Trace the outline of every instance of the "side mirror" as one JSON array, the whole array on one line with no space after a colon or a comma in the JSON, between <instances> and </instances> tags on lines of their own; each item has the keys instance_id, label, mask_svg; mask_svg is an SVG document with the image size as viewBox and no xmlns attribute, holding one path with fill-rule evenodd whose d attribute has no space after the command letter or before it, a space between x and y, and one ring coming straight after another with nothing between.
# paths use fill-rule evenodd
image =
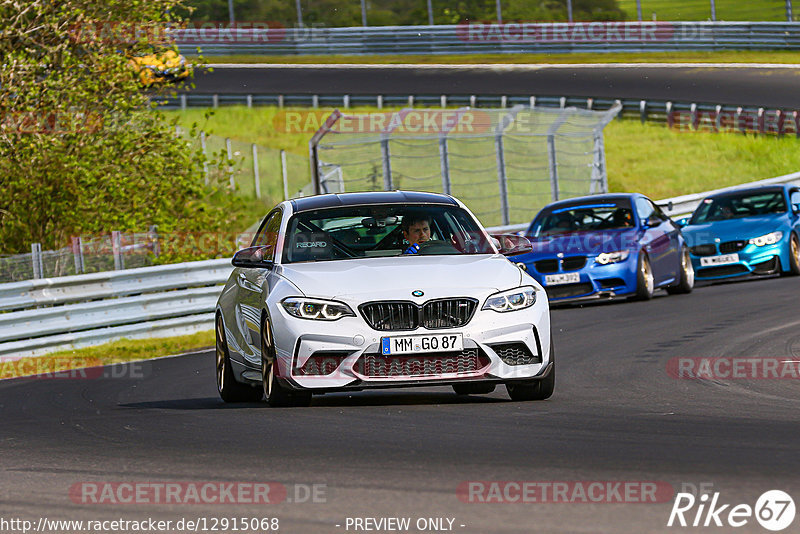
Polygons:
<instances>
[{"instance_id":1,"label":"side mirror","mask_svg":"<svg viewBox=\"0 0 800 534\"><path fill-rule=\"evenodd\" d=\"M676 225L682 228L688 226L688 225L690 218L689 216L678 219L675 223Z\"/></svg>"},{"instance_id":2,"label":"side mirror","mask_svg":"<svg viewBox=\"0 0 800 534\"><path fill-rule=\"evenodd\" d=\"M491 236L499 246L500 253L506 256L512 256L531 252L533 249L532 245L526 237L513 234L492 234Z\"/></svg>"},{"instance_id":3,"label":"side mirror","mask_svg":"<svg viewBox=\"0 0 800 534\"><path fill-rule=\"evenodd\" d=\"M272 246L256 246L254 247L249 247L238 251L233 255L232 263L235 267L256 268L268 268L272 267L273 263L270 259L265 260L264 256L268 254Z\"/></svg>"},{"instance_id":4,"label":"side mirror","mask_svg":"<svg viewBox=\"0 0 800 534\"><path fill-rule=\"evenodd\" d=\"M644 226L647 227L656 227L660 225L663 221L657 215L653 214L644 221Z\"/></svg>"},{"instance_id":5,"label":"side mirror","mask_svg":"<svg viewBox=\"0 0 800 534\"><path fill-rule=\"evenodd\" d=\"M800 192L796 191L791 194L790 203L792 207L792 210L795 214L800 213Z\"/></svg>"}]
</instances>

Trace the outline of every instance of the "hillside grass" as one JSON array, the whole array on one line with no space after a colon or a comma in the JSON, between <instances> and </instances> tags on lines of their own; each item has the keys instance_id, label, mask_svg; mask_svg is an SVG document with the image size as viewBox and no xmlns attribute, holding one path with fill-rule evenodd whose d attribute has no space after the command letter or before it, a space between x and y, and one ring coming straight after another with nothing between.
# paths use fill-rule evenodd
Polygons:
<instances>
[{"instance_id":1,"label":"hillside grass","mask_svg":"<svg viewBox=\"0 0 800 534\"><path fill-rule=\"evenodd\" d=\"M785 2L781 0L715 0L716 14L716 21L786 21ZM640 0L643 20L650 20L654 19L665 21L689 21L710 20L711 16L710 0ZM619 6L626 12L628 20L637 20L637 0L618 0Z\"/></svg>"}]
</instances>

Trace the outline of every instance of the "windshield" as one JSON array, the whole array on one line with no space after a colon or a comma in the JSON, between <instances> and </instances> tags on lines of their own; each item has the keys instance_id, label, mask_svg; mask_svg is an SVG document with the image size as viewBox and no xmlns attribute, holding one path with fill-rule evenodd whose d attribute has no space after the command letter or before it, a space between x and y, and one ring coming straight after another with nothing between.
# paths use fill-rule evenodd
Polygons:
<instances>
[{"instance_id":1,"label":"windshield","mask_svg":"<svg viewBox=\"0 0 800 534\"><path fill-rule=\"evenodd\" d=\"M293 215L289 222L284 248L283 263L340 260L344 259L395 256L428 255L489 254L496 253L484 236L484 231L465 210L457 206L409 205L386 204L382 205L354 206L306 211Z\"/></svg>"},{"instance_id":2,"label":"windshield","mask_svg":"<svg viewBox=\"0 0 800 534\"><path fill-rule=\"evenodd\" d=\"M787 207L782 190L765 191L744 193L735 193L704 199L691 217L690 224L702 224L710 222L775 213L786 213Z\"/></svg>"},{"instance_id":3,"label":"windshield","mask_svg":"<svg viewBox=\"0 0 800 534\"><path fill-rule=\"evenodd\" d=\"M529 234L534 237L540 237L571 232L632 228L634 224L632 209L630 203L626 198L615 201L605 201L601 203L586 204L543 210L534 221L530 229Z\"/></svg>"}]
</instances>

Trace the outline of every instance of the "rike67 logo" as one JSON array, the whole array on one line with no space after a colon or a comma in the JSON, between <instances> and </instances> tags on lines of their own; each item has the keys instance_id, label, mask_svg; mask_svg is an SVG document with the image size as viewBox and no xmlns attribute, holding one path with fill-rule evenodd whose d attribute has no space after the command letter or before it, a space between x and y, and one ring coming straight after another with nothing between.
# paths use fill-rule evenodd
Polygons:
<instances>
[{"instance_id":1,"label":"rike67 logo","mask_svg":"<svg viewBox=\"0 0 800 534\"><path fill-rule=\"evenodd\" d=\"M757 500L754 507L747 504L737 504L723 503L720 499L720 492L715 492L710 497L707 493L696 497L691 493L677 493L667 524L668 527L676 526L685 527L708 527L713 526L738 528L750 524L753 519L764 528L771 531L781 531L792 525L796 512L794 500L786 493L780 490L771 490L762 494Z\"/></svg>"}]
</instances>

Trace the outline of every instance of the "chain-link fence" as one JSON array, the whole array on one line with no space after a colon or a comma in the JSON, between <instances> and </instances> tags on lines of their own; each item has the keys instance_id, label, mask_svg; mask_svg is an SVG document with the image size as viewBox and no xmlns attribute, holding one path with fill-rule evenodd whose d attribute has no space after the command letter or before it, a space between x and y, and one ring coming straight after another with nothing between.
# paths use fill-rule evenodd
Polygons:
<instances>
[{"instance_id":1,"label":"chain-link fence","mask_svg":"<svg viewBox=\"0 0 800 534\"><path fill-rule=\"evenodd\" d=\"M602 130L620 110L619 104L606 111L595 111L572 108L558 109L530 108L519 105L510 109L404 110L397 112L360 115L343 115L336 111L312 140L312 155L316 172L313 180L319 192L364 191L405 189L448 193L464 201L486 226L506 225L530 220L541 207L554 200L608 191Z\"/></svg>"},{"instance_id":2,"label":"chain-link fence","mask_svg":"<svg viewBox=\"0 0 800 534\"><path fill-rule=\"evenodd\" d=\"M199 136L189 140L205 152L207 160L205 168L207 182L231 188L238 194L271 202L299 196L301 190L310 183L308 158L284 151L202 132Z\"/></svg>"},{"instance_id":3,"label":"chain-link fence","mask_svg":"<svg viewBox=\"0 0 800 534\"><path fill-rule=\"evenodd\" d=\"M39 243L32 244L30 253L5 256L0 256L0 283L37 279L142 267L153 265L159 253L159 239L154 226L148 232L132 233L112 232L106 235L73 237L71 246L55 250L42 250Z\"/></svg>"}]
</instances>

